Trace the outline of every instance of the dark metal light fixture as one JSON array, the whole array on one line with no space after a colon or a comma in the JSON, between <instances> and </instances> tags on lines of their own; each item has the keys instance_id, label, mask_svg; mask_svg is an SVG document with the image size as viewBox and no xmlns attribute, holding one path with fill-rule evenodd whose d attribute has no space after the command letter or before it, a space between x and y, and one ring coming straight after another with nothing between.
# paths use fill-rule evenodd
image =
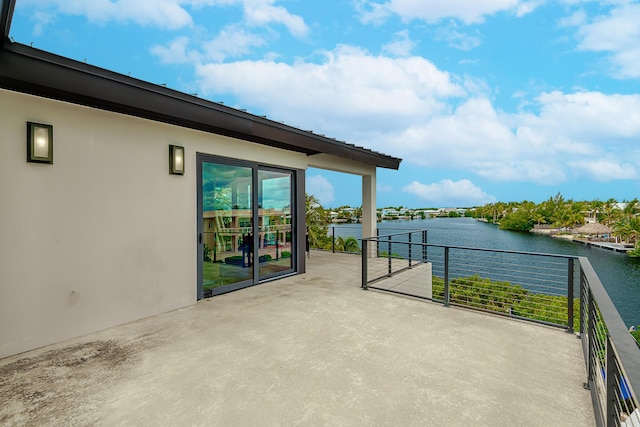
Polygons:
<instances>
[{"instance_id":1,"label":"dark metal light fixture","mask_svg":"<svg viewBox=\"0 0 640 427\"><path fill-rule=\"evenodd\" d=\"M177 175L184 175L185 167L185 155L184 147L181 146L169 145L169 173Z\"/></svg>"},{"instance_id":2,"label":"dark metal light fixture","mask_svg":"<svg viewBox=\"0 0 640 427\"><path fill-rule=\"evenodd\" d=\"M29 162L53 164L53 126L49 125L30 122L27 122L27 161Z\"/></svg>"}]
</instances>

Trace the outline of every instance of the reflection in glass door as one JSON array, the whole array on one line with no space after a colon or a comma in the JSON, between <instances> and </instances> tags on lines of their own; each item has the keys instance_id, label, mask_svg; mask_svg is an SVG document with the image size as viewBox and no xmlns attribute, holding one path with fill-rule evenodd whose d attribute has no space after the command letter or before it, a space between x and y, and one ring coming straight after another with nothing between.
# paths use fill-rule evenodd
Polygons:
<instances>
[{"instance_id":1,"label":"reflection in glass door","mask_svg":"<svg viewBox=\"0 0 640 427\"><path fill-rule=\"evenodd\" d=\"M263 280L294 272L296 255L294 212L295 201L294 192L295 172L262 166L252 163L198 154L198 233L199 237L198 252L198 299L205 298L256 284Z\"/></svg>"},{"instance_id":2,"label":"reflection in glass door","mask_svg":"<svg viewBox=\"0 0 640 427\"><path fill-rule=\"evenodd\" d=\"M259 275L261 279L270 277L293 269L293 253L292 204L292 173L284 171L262 169L258 170L258 245Z\"/></svg>"},{"instance_id":3,"label":"reflection in glass door","mask_svg":"<svg viewBox=\"0 0 640 427\"><path fill-rule=\"evenodd\" d=\"M201 245L202 267L198 298L207 297L253 284L254 270L253 265L254 253L253 230L253 191L253 169L248 167L202 162L201 173L201 206L202 220Z\"/></svg>"}]
</instances>

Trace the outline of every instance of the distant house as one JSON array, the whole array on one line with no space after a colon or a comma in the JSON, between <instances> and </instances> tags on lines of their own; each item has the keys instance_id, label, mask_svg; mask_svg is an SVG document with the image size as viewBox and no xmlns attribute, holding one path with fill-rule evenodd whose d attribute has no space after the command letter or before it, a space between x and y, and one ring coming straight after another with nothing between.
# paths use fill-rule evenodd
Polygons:
<instances>
[{"instance_id":1,"label":"distant house","mask_svg":"<svg viewBox=\"0 0 640 427\"><path fill-rule=\"evenodd\" d=\"M375 235L376 220L375 197L377 167L397 169L401 160L113 72L12 42L8 36L15 0L2 0L0 14L0 136L0 358L194 303L199 299L265 282L281 276L305 273L305 170L313 166L362 176L363 236Z\"/></svg>"},{"instance_id":2,"label":"distant house","mask_svg":"<svg viewBox=\"0 0 640 427\"><path fill-rule=\"evenodd\" d=\"M400 212L395 209L382 209L382 214L381 219L396 219L400 216Z\"/></svg>"}]
</instances>

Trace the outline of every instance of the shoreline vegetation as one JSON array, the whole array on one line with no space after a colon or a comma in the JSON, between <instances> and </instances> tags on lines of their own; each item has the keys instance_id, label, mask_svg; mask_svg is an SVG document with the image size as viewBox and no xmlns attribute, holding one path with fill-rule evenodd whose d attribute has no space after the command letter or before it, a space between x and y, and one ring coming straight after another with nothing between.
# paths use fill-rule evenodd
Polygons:
<instances>
[{"instance_id":1,"label":"shoreline vegetation","mask_svg":"<svg viewBox=\"0 0 640 427\"><path fill-rule=\"evenodd\" d=\"M637 198L629 201L619 202L615 199L586 201L577 201L566 199L560 193L538 204L529 201L515 202L497 202L467 210L466 216L497 224L503 230L532 232L598 246L627 253L630 257L640 257L640 203Z\"/></svg>"},{"instance_id":2,"label":"shoreline vegetation","mask_svg":"<svg viewBox=\"0 0 640 427\"><path fill-rule=\"evenodd\" d=\"M539 233L574 239L571 231L586 224L614 224L609 232L582 236L588 239L618 239L628 243L633 242L633 249L628 252L630 256L640 256L638 237L640 233L640 204L636 198L629 202L618 203L612 199L605 202L577 202L566 200L559 194L538 205L532 202L508 203L496 203L470 209L460 209L440 210L441 216L448 217L466 216L498 225L502 229L516 231L536 231L535 225L548 225L537 229ZM451 282L451 301L499 312L508 312L543 321L558 321L558 309L561 317L566 316L566 297L541 294L526 290L519 285L506 282L494 282L489 279L475 276L467 278L454 278ZM307 231L310 248L342 252L361 253L356 237L337 237L334 243L328 232L329 225L338 222L358 223L358 208L349 208L341 211L343 215L354 215L341 221L335 221L334 210L325 210L315 197L306 194L306 211ZM433 287L435 299L442 291L444 283L442 278L433 275ZM630 331L640 346L640 325ZM384 216L384 210L378 209L378 216ZM407 219L424 219L423 215ZM574 326L579 321L574 316ZM573 312L579 316L578 308ZM402 213L402 208L394 210ZM574 306L579 303L574 299ZM387 256L386 252L379 256Z\"/></svg>"}]
</instances>

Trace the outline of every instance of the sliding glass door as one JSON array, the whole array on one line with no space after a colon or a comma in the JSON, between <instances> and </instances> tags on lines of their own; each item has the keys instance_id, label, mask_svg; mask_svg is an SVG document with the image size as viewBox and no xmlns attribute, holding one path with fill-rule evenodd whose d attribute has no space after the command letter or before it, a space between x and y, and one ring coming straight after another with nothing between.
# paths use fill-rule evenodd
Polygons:
<instances>
[{"instance_id":1,"label":"sliding glass door","mask_svg":"<svg viewBox=\"0 0 640 427\"><path fill-rule=\"evenodd\" d=\"M256 284L261 281L294 271L295 245L292 209L294 202L294 172L261 166L254 164L198 154L198 210L199 226L198 299L205 298Z\"/></svg>"}]
</instances>

